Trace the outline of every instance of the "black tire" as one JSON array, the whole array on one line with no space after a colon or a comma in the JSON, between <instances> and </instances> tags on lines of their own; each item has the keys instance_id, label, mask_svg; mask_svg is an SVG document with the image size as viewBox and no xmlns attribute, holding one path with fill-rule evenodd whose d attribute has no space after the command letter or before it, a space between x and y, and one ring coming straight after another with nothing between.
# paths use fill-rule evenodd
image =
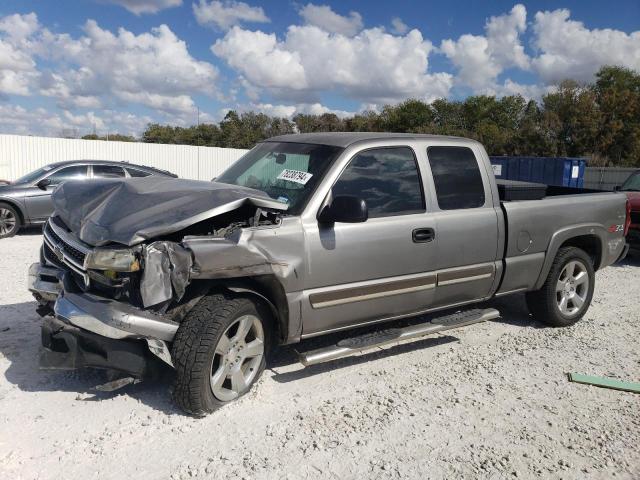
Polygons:
<instances>
[{"instance_id":1,"label":"black tire","mask_svg":"<svg viewBox=\"0 0 640 480\"><path fill-rule=\"evenodd\" d=\"M173 398L176 404L187 413L197 416L203 416L214 411L248 392L264 371L271 338L270 318L267 310L259 303L250 298L234 295L226 292L209 294L201 299L182 321L177 331L172 347L172 358L176 372L176 377L173 393ZM216 367L213 362L220 362L220 356L216 350L223 334L241 318L247 316L255 316L260 322L264 336L264 353L258 365L251 369L253 377L246 387L233 400L218 398L214 394L211 380L212 372ZM258 373L253 373L254 368Z\"/></svg>"},{"instance_id":2,"label":"black tire","mask_svg":"<svg viewBox=\"0 0 640 480\"><path fill-rule=\"evenodd\" d=\"M7 203L0 202L0 239L5 238L13 237L20 229L22 225L20 213L18 211L15 207ZM13 228L7 229L8 222L9 218L13 220Z\"/></svg>"},{"instance_id":3,"label":"black tire","mask_svg":"<svg viewBox=\"0 0 640 480\"><path fill-rule=\"evenodd\" d=\"M526 293L526 298L528 309L533 315L535 319L553 327L564 327L572 325L582 318L587 311L591 302L595 285L595 273L591 257L584 251L575 247L563 247L558 251L544 284L540 290ZM562 295L556 289L564 269L570 262L578 262L583 266L587 276L588 284L585 288L583 304L573 313L565 314L560 310L559 301Z\"/></svg>"}]
</instances>

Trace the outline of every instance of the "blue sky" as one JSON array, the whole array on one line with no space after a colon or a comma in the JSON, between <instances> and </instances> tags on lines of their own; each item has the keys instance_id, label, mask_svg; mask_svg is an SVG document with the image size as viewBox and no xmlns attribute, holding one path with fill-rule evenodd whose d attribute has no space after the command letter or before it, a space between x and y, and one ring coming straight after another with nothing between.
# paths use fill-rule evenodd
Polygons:
<instances>
[{"instance_id":1,"label":"blue sky","mask_svg":"<svg viewBox=\"0 0 640 480\"><path fill-rule=\"evenodd\" d=\"M518 94L537 99L564 77L589 82L601 64L612 63L640 70L640 4L637 0L608 2L565 1L511 2L352 1L328 2L197 0L4 0L0 5L0 133L60 135L117 132L139 134L148 122L188 125L196 122L199 108L201 121L218 121L228 109L261 111L280 116L331 111L344 115L413 97L430 101L441 97L456 99L472 94Z\"/></svg>"}]
</instances>

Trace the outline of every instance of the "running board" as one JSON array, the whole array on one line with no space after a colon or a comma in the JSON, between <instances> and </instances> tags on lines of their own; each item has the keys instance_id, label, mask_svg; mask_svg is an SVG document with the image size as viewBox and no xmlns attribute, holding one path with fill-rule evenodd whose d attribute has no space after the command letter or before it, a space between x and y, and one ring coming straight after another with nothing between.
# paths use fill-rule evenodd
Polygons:
<instances>
[{"instance_id":1,"label":"running board","mask_svg":"<svg viewBox=\"0 0 640 480\"><path fill-rule=\"evenodd\" d=\"M374 332L342 340L335 345L306 352L299 354L299 362L306 367L352 355L369 349L438 333L444 331L498 318L500 314L498 310L490 308L491 309L474 309L463 311L437 318L425 323L402 328L392 328Z\"/></svg>"}]
</instances>

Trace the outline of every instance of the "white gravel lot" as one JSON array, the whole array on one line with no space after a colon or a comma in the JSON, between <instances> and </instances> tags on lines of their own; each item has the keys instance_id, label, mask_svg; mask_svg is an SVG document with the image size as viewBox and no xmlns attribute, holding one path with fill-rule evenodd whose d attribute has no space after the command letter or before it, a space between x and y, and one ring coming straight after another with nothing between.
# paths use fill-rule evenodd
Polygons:
<instances>
[{"instance_id":1,"label":"white gravel lot","mask_svg":"<svg viewBox=\"0 0 640 480\"><path fill-rule=\"evenodd\" d=\"M0 241L0 479L174 478L472 478L640 478L640 395L568 383L567 371L640 381L640 260L631 260L598 273L594 303L584 319L572 328L546 329L529 318L521 296L492 303L502 311L502 319L457 330L451 333L305 369L296 363L293 348L282 349L251 394L202 420L182 415L169 401L170 380L137 384L107 395L91 389L104 380L100 373L39 371L37 366L40 320L26 285L27 266L37 259L41 237L37 231ZM335 341L335 337L304 343L303 349Z\"/></svg>"}]
</instances>

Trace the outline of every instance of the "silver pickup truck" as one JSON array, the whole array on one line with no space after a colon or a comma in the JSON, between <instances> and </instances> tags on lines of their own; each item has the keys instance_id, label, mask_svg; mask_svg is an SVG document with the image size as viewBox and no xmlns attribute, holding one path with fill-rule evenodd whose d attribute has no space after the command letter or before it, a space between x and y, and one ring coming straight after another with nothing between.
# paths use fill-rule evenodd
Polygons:
<instances>
[{"instance_id":1,"label":"silver pickup truck","mask_svg":"<svg viewBox=\"0 0 640 480\"><path fill-rule=\"evenodd\" d=\"M164 363L175 370L174 400L184 411L201 416L246 393L261 375L271 348L332 332L447 309L444 314L407 327L383 325L375 331L342 340L335 345L300 353L300 363L307 366L388 344L496 318L497 310L472 306L493 297L525 292L532 315L550 326L569 326L584 316L593 295L596 270L610 265L626 254L625 231L630 221L625 195L532 185L497 185L485 148L478 142L462 138L406 134L366 133L330 133L279 136L260 143L211 183L158 177L63 183L53 194L55 213L45 225L41 261L29 269L29 284L43 316L41 365L50 368L94 367L122 372L122 380L144 377Z\"/></svg>"}]
</instances>

